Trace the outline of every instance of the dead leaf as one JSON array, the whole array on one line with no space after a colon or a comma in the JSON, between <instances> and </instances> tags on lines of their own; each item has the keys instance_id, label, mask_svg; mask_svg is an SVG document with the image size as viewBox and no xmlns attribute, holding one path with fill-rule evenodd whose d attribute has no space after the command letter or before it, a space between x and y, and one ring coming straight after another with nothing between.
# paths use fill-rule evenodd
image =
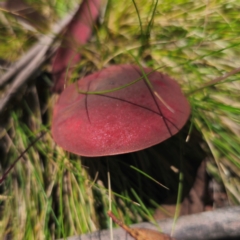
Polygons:
<instances>
[{"instance_id":1,"label":"dead leaf","mask_svg":"<svg viewBox=\"0 0 240 240\"><path fill-rule=\"evenodd\" d=\"M174 238L172 238L168 235L164 234L154 230L142 228L131 228L126 225L118 219L115 216L110 210L108 213L109 217L111 217L113 221L121 227L131 236L136 240L174 240Z\"/></svg>"}]
</instances>

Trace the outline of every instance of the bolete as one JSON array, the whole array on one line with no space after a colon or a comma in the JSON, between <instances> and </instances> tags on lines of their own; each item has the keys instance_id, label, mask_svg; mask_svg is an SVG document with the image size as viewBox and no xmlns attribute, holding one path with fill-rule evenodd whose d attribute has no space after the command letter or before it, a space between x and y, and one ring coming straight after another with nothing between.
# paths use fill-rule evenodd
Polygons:
<instances>
[{"instance_id":1,"label":"bolete","mask_svg":"<svg viewBox=\"0 0 240 240\"><path fill-rule=\"evenodd\" d=\"M167 139L178 132L186 122L190 113L190 107L188 102L182 93L178 83L169 77L161 73L148 68L141 68L135 65L118 65L108 67L102 70L87 76L68 86L61 94L54 108L52 127L52 134L54 139L63 149L76 154L89 157L113 155L137 151L157 144ZM151 87L148 82L150 80Z\"/></svg>"}]
</instances>

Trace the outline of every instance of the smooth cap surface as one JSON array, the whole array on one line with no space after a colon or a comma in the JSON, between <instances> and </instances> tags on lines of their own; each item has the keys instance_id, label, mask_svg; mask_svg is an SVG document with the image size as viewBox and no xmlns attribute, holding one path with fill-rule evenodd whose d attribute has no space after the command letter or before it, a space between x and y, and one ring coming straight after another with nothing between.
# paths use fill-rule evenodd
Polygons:
<instances>
[{"instance_id":1,"label":"smooth cap surface","mask_svg":"<svg viewBox=\"0 0 240 240\"><path fill-rule=\"evenodd\" d=\"M78 90L89 92L97 92L117 88L140 78L143 76L140 67L133 65L120 65L116 66L111 66L98 72L92 74L70 85L62 92L54 109L52 128L52 135L57 144L67 151L83 156L102 156L119 154L137 151L157 144L167 139L178 132L186 122L190 113L190 107L188 102L182 93L178 83L169 77L149 68L143 68L146 74L153 87L153 91L151 91L144 78L130 86L117 91L100 94L80 94ZM153 92L156 91L166 104L159 100Z\"/></svg>"}]
</instances>

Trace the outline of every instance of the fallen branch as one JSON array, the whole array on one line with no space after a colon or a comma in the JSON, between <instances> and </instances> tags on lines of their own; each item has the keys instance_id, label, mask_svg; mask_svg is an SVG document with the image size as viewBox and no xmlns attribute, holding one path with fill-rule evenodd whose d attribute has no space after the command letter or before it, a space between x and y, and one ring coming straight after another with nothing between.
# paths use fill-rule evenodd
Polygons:
<instances>
[{"instance_id":1,"label":"fallen branch","mask_svg":"<svg viewBox=\"0 0 240 240\"><path fill-rule=\"evenodd\" d=\"M203 212L204 213L190 215L179 217L176 224L173 237L180 240L198 240L202 239L206 240L215 239L240 239L240 207L233 207L223 208L215 211ZM68 237L67 240L110 240L110 231L105 229L104 231L100 231L89 234L78 236ZM158 221L159 227L163 233L170 234L172 229L173 219L165 219L167 220ZM119 240L123 239L134 240L122 229L118 228L113 230L113 239L115 240L119 239ZM158 228L152 224L144 222L146 223L135 224L130 227L135 228L144 228L152 230L158 230Z\"/></svg>"},{"instance_id":2,"label":"fallen branch","mask_svg":"<svg viewBox=\"0 0 240 240\"><path fill-rule=\"evenodd\" d=\"M64 19L59 22L55 24L51 31L51 33L47 35L42 37L21 59L4 75L0 79L0 88L2 88L11 81L12 83L8 88L8 89L0 100L0 116L4 110L7 106L10 101L19 91L19 90L39 68L39 67L51 57L56 50L53 46L53 43L58 35L71 20L74 14L74 12L67 15Z\"/></svg>"}]
</instances>

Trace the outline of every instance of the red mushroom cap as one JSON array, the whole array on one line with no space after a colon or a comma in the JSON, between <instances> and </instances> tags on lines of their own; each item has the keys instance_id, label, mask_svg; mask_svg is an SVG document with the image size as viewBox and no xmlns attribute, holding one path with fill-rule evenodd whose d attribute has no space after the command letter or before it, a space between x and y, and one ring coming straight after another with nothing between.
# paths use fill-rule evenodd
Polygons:
<instances>
[{"instance_id":1,"label":"red mushroom cap","mask_svg":"<svg viewBox=\"0 0 240 240\"><path fill-rule=\"evenodd\" d=\"M133 65L120 65L109 67L79 80L78 82L70 85L62 92L54 109L52 127L52 135L57 144L66 150L73 153L84 156L102 156L126 153L141 150L159 143L167 139L178 132L186 122L190 113L190 107L179 86L173 79L149 68L143 68L146 74L153 87L152 91L144 78L137 82L125 88L116 91L100 94L80 94L79 90L87 92L98 92L113 89L127 84L143 76L140 67ZM153 92L156 91L164 101L160 101Z\"/></svg>"}]
</instances>

